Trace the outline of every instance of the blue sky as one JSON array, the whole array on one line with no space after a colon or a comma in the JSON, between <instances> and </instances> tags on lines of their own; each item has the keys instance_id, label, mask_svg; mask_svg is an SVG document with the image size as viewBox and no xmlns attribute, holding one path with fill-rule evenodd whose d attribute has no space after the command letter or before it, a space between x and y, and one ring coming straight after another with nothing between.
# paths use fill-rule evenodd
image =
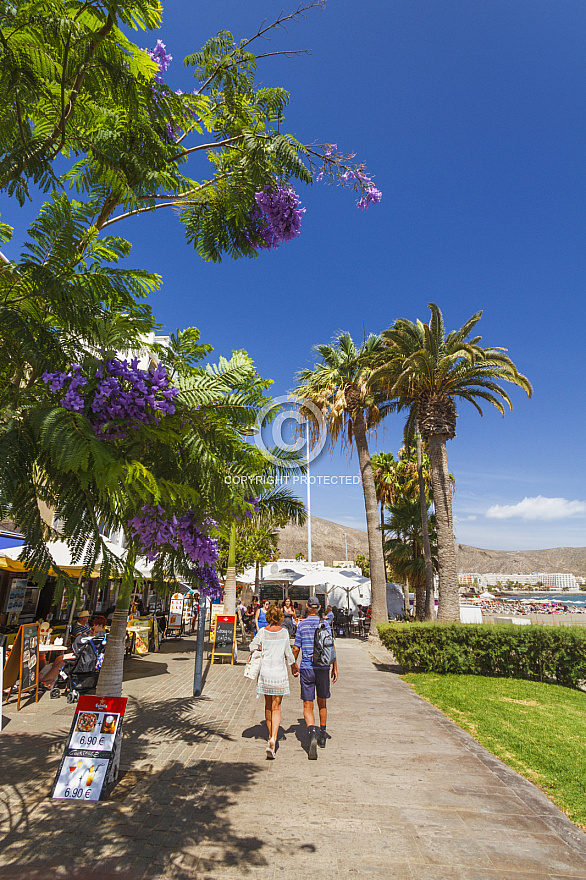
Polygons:
<instances>
[{"instance_id":1,"label":"blue sky","mask_svg":"<svg viewBox=\"0 0 586 880\"><path fill-rule=\"evenodd\" d=\"M307 142L335 142L343 152L355 152L384 194L381 204L359 212L352 191L318 184L299 189L306 212L300 238L254 260L204 265L186 242L178 219L162 212L119 225L115 230L135 242L130 263L161 273L165 284L151 301L156 315L168 330L195 324L220 355L244 347L255 360L260 374L274 379L273 394L282 395L293 386L295 372L312 362L312 346L348 329L359 342L365 333L385 329L397 317L428 319L427 302L438 302L450 329L460 326L477 309L485 310L479 329L485 344L504 346L535 387L532 401L513 388L514 411L503 418L494 410L481 419L471 405L461 404L457 437L448 444L449 464L456 481L455 508L457 540L485 548L524 549L586 545L586 489L582 456L584 425L583 339L586 209L584 166L586 126L586 9L582 0L492 0L483 4L457 0L367 0L358 6L348 0L328 0L326 7L274 36L262 51L311 49L311 55L260 61L258 79L290 90L291 102L283 129ZM166 0L162 33L143 39L148 46L160 35L175 58L165 80L174 88L193 89L193 80L180 61L221 28L239 37L253 34L263 20L278 16L283 0L220 0L203 4ZM350 526L365 527L361 487L321 485L313 488L312 513ZM337 449L316 461L314 475L357 474L356 459ZM395 416L372 443L372 450L399 450L403 423ZM18 208L4 203L2 219L19 226Z\"/></svg>"}]
</instances>

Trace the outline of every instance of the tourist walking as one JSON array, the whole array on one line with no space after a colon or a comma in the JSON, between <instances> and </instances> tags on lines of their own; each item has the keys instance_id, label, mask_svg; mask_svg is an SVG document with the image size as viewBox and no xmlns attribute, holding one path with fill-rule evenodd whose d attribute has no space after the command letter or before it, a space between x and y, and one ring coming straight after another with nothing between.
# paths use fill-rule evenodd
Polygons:
<instances>
[{"instance_id":1,"label":"tourist walking","mask_svg":"<svg viewBox=\"0 0 586 880\"><path fill-rule=\"evenodd\" d=\"M266 612L266 626L262 627L250 643L251 656L254 650L262 650L262 658L257 683L257 696L264 695L265 701L265 718L268 730L268 740L266 748L267 759L274 759L276 755L276 748L281 718L281 704L283 696L290 694L287 664L291 665L291 672L296 676L300 673L290 647L288 631L281 626L283 619L282 609L276 605L271 605Z\"/></svg>"},{"instance_id":2,"label":"tourist walking","mask_svg":"<svg viewBox=\"0 0 586 880\"><path fill-rule=\"evenodd\" d=\"M310 760L317 760L317 746L325 749L327 738L327 701L330 697L330 666L331 668L331 682L336 683L338 674L333 636L329 622L319 618L320 602L316 596L310 596L307 602L307 617L298 623L293 650L293 655L296 661L301 650L302 657L300 665L301 699L303 700L304 716L309 738L308 755ZM319 713L319 732L316 727L314 712L314 701L316 693ZM320 656L315 656L316 644L316 632L319 628L319 638Z\"/></svg>"},{"instance_id":3,"label":"tourist walking","mask_svg":"<svg viewBox=\"0 0 586 880\"><path fill-rule=\"evenodd\" d=\"M263 628L267 626L267 620L266 613L270 606L270 601L266 598L256 609L254 618L255 624L255 632L257 633Z\"/></svg>"},{"instance_id":4,"label":"tourist walking","mask_svg":"<svg viewBox=\"0 0 586 880\"><path fill-rule=\"evenodd\" d=\"M298 622L297 614L293 606L291 598L287 597L284 601L283 606L283 612L284 618L283 625L288 631L291 638L294 638L296 631L296 626Z\"/></svg>"}]
</instances>

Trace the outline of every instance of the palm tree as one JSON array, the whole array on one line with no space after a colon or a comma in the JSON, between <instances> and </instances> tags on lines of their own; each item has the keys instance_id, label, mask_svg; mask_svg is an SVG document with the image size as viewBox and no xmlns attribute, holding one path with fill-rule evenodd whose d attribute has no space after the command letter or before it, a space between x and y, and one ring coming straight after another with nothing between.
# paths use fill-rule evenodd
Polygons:
<instances>
[{"instance_id":1,"label":"palm tree","mask_svg":"<svg viewBox=\"0 0 586 880\"><path fill-rule=\"evenodd\" d=\"M299 383L295 391L297 397L306 399L319 409L327 424L333 445L340 436L344 442L356 445L365 502L371 573L373 634L376 626L387 622L386 583L381 533L378 518L376 490L368 444L368 432L377 426L391 408L385 392L372 383L374 357L383 353L381 336L371 334L358 348L348 332L337 334L332 343L315 346L322 360L311 369L302 370L297 376Z\"/></svg>"},{"instance_id":2,"label":"palm tree","mask_svg":"<svg viewBox=\"0 0 586 880\"><path fill-rule=\"evenodd\" d=\"M415 593L415 610L417 619L421 621L426 618L426 576L423 544L422 515L420 501L416 495L412 496L403 495L397 498L396 502L389 506L390 517L385 523L385 532L392 535L384 540L384 549L394 576L399 580L408 580ZM431 544L435 551L435 522L433 516L428 518L431 528ZM426 501L426 512L428 512L428 505Z\"/></svg>"},{"instance_id":3,"label":"palm tree","mask_svg":"<svg viewBox=\"0 0 586 880\"><path fill-rule=\"evenodd\" d=\"M380 524L382 532L384 522L384 509L394 503L396 499L398 486L397 481L397 469L398 463L394 458L393 453L375 453L371 457L377 500L380 505ZM385 571L385 579L387 578L386 557L384 557Z\"/></svg>"},{"instance_id":4,"label":"palm tree","mask_svg":"<svg viewBox=\"0 0 586 880\"><path fill-rule=\"evenodd\" d=\"M486 401L497 408L504 416L506 403L512 410L512 401L499 383L505 381L517 385L531 397L532 388L528 379L520 373L503 348L483 348L480 336L469 337L483 314L477 311L459 330L446 333L442 312L436 304L430 302L431 317L428 324L399 319L381 335L387 348L383 364L374 379L386 383L389 394L396 399L398 409L409 409L408 425L418 424L423 440L428 444L431 466L434 503L437 524L440 595L438 613L438 620L459 620L459 590L457 578L451 495L446 446L447 441L455 436L457 415L456 399L468 400L483 415L479 401Z\"/></svg>"}]
</instances>

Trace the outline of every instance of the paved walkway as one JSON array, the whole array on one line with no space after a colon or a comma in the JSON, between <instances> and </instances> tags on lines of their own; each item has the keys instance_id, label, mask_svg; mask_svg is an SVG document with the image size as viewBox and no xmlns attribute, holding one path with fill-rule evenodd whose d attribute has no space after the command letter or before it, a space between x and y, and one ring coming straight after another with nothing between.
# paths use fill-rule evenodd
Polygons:
<instances>
[{"instance_id":1,"label":"paved walkway","mask_svg":"<svg viewBox=\"0 0 586 880\"><path fill-rule=\"evenodd\" d=\"M4 711L6 726L0 735L0 877L15 880L79 880L162 878L169 880L268 880L300 878L392 878L396 880L586 880L586 838L536 788L503 765L409 689L394 672L383 648L374 656L365 644L339 639L340 680L334 687L328 728L331 738L314 763L304 753L305 734L296 681L284 702L282 735L276 761L265 761L263 711L240 667L212 666L200 701L191 700L194 639L166 643L164 653L128 661L125 692L130 702L122 757L126 772L108 802L87 805L47 800L73 710L63 699Z\"/></svg>"}]
</instances>

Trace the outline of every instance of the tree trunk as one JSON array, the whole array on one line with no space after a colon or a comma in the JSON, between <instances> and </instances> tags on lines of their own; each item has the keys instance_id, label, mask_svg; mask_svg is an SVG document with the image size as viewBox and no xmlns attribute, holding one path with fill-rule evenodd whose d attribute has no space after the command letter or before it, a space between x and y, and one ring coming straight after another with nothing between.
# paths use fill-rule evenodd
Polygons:
<instances>
[{"instance_id":1,"label":"tree trunk","mask_svg":"<svg viewBox=\"0 0 586 880\"><path fill-rule=\"evenodd\" d=\"M381 537L383 544L383 561L385 580L385 585L388 579L387 566L386 556L384 549L384 540L385 536L384 527L384 502L381 501L380 525L381 529Z\"/></svg>"},{"instance_id":2,"label":"tree trunk","mask_svg":"<svg viewBox=\"0 0 586 880\"><path fill-rule=\"evenodd\" d=\"M421 510L423 546L425 565L425 620L433 620L435 616L434 582L433 573L433 565L430 541L429 536L429 527L427 511L427 503L425 482L423 477L422 456L422 441L418 425L416 431L416 445L418 478Z\"/></svg>"},{"instance_id":3,"label":"tree trunk","mask_svg":"<svg viewBox=\"0 0 586 880\"><path fill-rule=\"evenodd\" d=\"M425 620L425 582L417 575L414 582L415 604L415 619L421 622ZM414 539L412 546L414 568L416 571L417 565L417 561L420 557L417 551L417 543Z\"/></svg>"},{"instance_id":4,"label":"tree trunk","mask_svg":"<svg viewBox=\"0 0 586 880\"><path fill-rule=\"evenodd\" d=\"M107 637L106 647L103 664L100 673L96 692L98 696L111 697L122 697L123 665L125 651L127 619L134 582L134 565L136 557L136 550L131 547L128 551L124 572L110 631Z\"/></svg>"},{"instance_id":5,"label":"tree trunk","mask_svg":"<svg viewBox=\"0 0 586 880\"><path fill-rule=\"evenodd\" d=\"M226 575L224 589L224 615L234 615L236 607L236 571L235 566L236 544L236 523L234 522L231 527L227 570Z\"/></svg>"},{"instance_id":6,"label":"tree trunk","mask_svg":"<svg viewBox=\"0 0 586 880\"><path fill-rule=\"evenodd\" d=\"M388 623L388 615L386 597L386 583L382 539L378 517L378 507L375 486L369 452L363 413L361 412L354 418L353 427L354 439L358 455L364 497L369 547L372 600L371 625L371 633L374 637L378 636L376 626Z\"/></svg>"},{"instance_id":7,"label":"tree trunk","mask_svg":"<svg viewBox=\"0 0 586 880\"><path fill-rule=\"evenodd\" d=\"M405 608L405 618L408 620L411 616L411 610L409 592L409 581L407 577L403 585L403 589Z\"/></svg>"},{"instance_id":8,"label":"tree trunk","mask_svg":"<svg viewBox=\"0 0 586 880\"><path fill-rule=\"evenodd\" d=\"M438 544L439 594L438 621L460 621L460 605L456 558L454 541L451 490L448 468L446 446L447 434L432 434L429 439L429 448Z\"/></svg>"}]
</instances>

